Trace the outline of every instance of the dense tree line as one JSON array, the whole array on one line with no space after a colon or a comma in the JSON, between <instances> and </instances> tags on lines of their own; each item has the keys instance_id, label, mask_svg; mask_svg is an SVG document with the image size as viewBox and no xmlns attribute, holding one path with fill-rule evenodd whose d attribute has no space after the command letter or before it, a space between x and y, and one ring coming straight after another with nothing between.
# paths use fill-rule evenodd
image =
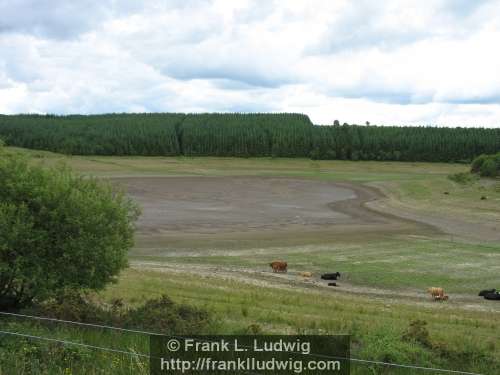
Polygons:
<instances>
[{"instance_id":1,"label":"dense tree line","mask_svg":"<svg viewBox=\"0 0 500 375\"><path fill-rule=\"evenodd\" d=\"M78 115L63 116L43 115L32 115L0 116L0 136L9 145L34 149L46 150L68 154L85 155L178 155L180 151L178 141L176 126L180 124L186 115L180 114L111 114L109 115L92 115L88 116Z\"/></svg>"},{"instance_id":2,"label":"dense tree line","mask_svg":"<svg viewBox=\"0 0 500 375\"><path fill-rule=\"evenodd\" d=\"M374 160L446 162L450 161L461 162L470 162L474 157L483 153L493 153L500 150L500 129L469 128L410 127L341 125L315 127L313 134L313 149L311 153L311 158L322 159Z\"/></svg>"},{"instance_id":3,"label":"dense tree line","mask_svg":"<svg viewBox=\"0 0 500 375\"><path fill-rule=\"evenodd\" d=\"M188 155L209 156L207 155L222 156L255 156L270 155L271 151L271 145L269 136L265 129L261 124L263 116L258 115L248 116L237 114L226 115L214 114L202 114L194 116L192 115L186 118L183 123L179 133L183 154Z\"/></svg>"},{"instance_id":4,"label":"dense tree line","mask_svg":"<svg viewBox=\"0 0 500 375\"><path fill-rule=\"evenodd\" d=\"M210 114L188 115L183 122L180 128L180 137L183 153L187 155L243 156L272 156L295 157L308 157L311 149L311 140L312 124L307 116L298 114L238 114Z\"/></svg>"},{"instance_id":5,"label":"dense tree line","mask_svg":"<svg viewBox=\"0 0 500 375\"><path fill-rule=\"evenodd\" d=\"M34 115L0 116L0 136L8 145L61 152L71 154L94 155L157 155L242 156L310 157L316 159L422 161L458 161L469 162L479 154L492 154L500 151L500 129L378 126L340 125L337 121L331 126L313 125L306 115L287 113L265 114L217 114L177 114L159 113L155 114L118 114L83 116L79 115L64 116Z\"/></svg>"}]
</instances>

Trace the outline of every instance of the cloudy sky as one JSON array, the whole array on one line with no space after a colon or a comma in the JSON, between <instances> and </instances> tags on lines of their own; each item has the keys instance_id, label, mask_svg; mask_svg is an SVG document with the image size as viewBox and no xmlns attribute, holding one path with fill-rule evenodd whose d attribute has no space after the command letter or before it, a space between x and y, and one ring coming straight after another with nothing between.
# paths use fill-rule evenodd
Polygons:
<instances>
[{"instance_id":1,"label":"cloudy sky","mask_svg":"<svg viewBox=\"0 0 500 375\"><path fill-rule=\"evenodd\" d=\"M177 111L182 112L211 112L215 111L270 112L292 111L308 114L316 124L330 124L335 118L347 123L456 125L461 126L500 126L500 0L275 0L165 0L161 1L109 0L0 0L0 113L84 113Z\"/></svg>"}]
</instances>

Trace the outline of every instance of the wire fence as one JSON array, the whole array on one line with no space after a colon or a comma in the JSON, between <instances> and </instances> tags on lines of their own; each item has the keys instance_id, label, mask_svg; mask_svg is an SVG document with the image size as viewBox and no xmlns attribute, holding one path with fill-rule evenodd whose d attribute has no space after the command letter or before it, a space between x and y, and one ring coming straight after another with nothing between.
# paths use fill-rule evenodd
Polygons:
<instances>
[{"instance_id":1,"label":"wire fence","mask_svg":"<svg viewBox=\"0 0 500 375\"><path fill-rule=\"evenodd\" d=\"M90 323L86 323L59 319L54 318L44 317L22 314L7 312L0 312L0 315L15 317L18 317L43 321L48 321L69 324L88 327L107 329L119 331L124 332L141 334L146 335L153 335L164 336L164 335L152 332L145 331L141 330L130 329L112 326L106 325L102 325Z\"/></svg>"},{"instance_id":2,"label":"wire fence","mask_svg":"<svg viewBox=\"0 0 500 375\"><path fill-rule=\"evenodd\" d=\"M467 375L483 375L478 373L455 370L395 363L380 361L362 359L349 357L349 358L310 353L295 353L330 359L337 359L348 360L351 362L363 364L390 367L419 370L422 371L431 371L441 373L447 373ZM42 321L47 321L94 328L104 329L137 334L146 335L166 336L181 339L189 339L189 337L174 335L165 335L157 333L139 330L89 323L85 323L67 320L6 312L0 312L0 315L13 317L17 317ZM12 336L57 343L65 345L70 345L88 348L89 349L98 350L138 357L150 359L152 357L148 354L128 351L100 346L41 336L3 330L0 330L0 334L8 335Z\"/></svg>"}]
</instances>

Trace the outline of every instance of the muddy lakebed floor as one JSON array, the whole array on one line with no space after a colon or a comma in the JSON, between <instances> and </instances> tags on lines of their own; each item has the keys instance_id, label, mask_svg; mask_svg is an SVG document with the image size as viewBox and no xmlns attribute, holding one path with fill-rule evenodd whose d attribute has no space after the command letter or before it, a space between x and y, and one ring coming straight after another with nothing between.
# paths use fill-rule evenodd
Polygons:
<instances>
[{"instance_id":1,"label":"muddy lakebed floor","mask_svg":"<svg viewBox=\"0 0 500 375\"><path fill-rule=\"evenodd\" d=\"M375 227L386 230L406 228L412 227L415 232L429 227L392 215L381 213L365 207L364 203L380 198L381 194L372 188L354 184L302 179L271 177L149 177L135 178L128 177L110 179L125 190L141 207L142 213L137 225L139 235L159 235L173 233L211 234L216 235L222 232L275 231L315 230L321 228L340 232L351 226Z\"/></svg>"}]
</instances>

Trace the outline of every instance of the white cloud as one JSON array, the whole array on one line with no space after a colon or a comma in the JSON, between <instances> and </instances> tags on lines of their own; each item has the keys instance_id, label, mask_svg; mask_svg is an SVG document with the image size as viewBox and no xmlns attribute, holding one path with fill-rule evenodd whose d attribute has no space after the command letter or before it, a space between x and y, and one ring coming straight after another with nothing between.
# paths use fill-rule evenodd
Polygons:
<instances>
[{"instance_id":1,"label":"white cloud","mask_svg":"<svg viewBox=\"0 0 500 375\"><path fill-rule=\"evenodd\" d=\"M315 123L331 123L335 118L351 123L419 124L500 126L500 53L496 47L500 38L500 1L472 1L430 0L424 4L417 0L359 1L290 0L286 2L261 0L197 0L145 1L87 0L79 2L22 0L18 1L0 0L0 112L92 113L138 111L296 111L308 114Z\"/></svg>"}]
</instances>

